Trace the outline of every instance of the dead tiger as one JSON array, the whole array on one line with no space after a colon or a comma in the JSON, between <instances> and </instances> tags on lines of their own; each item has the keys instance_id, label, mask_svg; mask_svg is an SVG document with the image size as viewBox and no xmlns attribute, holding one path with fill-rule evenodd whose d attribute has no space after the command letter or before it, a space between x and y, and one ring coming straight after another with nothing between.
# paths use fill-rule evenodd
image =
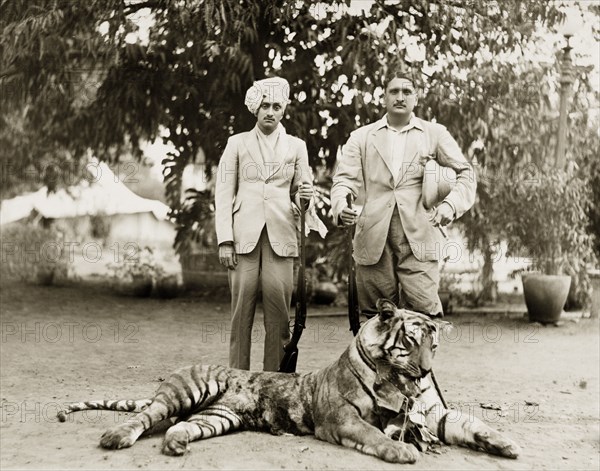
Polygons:
<instances>
[{"instance_id":1,"label":"dead tiger","mask_svg":"<svg viewBox=\"0 0 600 471\"><path fill-rule=\"evenodd\" d=\"M363 324L358 334L338 360L323 369L301 375L270 372L252 372L211 365L207 366L197 365L179 369L161 384L153 398L136 401L95 401L69 404L57 415L62 422L70 412L88 409L102 409L138 412L124 423L107 430L101 437L100 444L103 448L116 449L132 446L139 437L150 429L170 421L162 446L163 453L170 455L183 455L191 441L213 437L237 430L266 431L275 434L289 433L298 435L313 434L319 439L352 448L389 462L408 463L415 462L424 444L437 441L471 447L514 459L520 451L517 445L472 416L448 418L453 412L445 409L436 388L432 387L430 371L438 339L438 324L426 316L412 311L398 309L389 301L381 299L378 303L379 314Z\"/></svg>"}]
</instances>

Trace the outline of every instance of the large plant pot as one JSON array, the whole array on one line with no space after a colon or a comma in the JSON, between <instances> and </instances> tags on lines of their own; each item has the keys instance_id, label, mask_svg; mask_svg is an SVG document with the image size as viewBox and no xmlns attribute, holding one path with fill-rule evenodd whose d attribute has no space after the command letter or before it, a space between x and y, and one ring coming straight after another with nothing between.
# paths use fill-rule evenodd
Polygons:
<instances>
[{"instance_id":1,"label":"large plant pot","mask_svg":"<svg viewBox=\"0 0 600 471\"><path fill-rule=\"evenodd\" d=\"M572 277L564 275L527 274L522 276L523 291L530 321L545 324L555 323L559 320L565 304L568 295Z\"/></svg>"},{"instance_id":2,"label":"large plant pot","mask_svg":"<svg viewBox=\"0 0 600 471\"><path fill-rule=\"evenodd\" d=\"M332 282L328 281L321 281L317 283L314 289L312 299L313 303L327 305L333 303L336 298L338 294L338 289L336 285Z\"/></svg>"}]
</instances>

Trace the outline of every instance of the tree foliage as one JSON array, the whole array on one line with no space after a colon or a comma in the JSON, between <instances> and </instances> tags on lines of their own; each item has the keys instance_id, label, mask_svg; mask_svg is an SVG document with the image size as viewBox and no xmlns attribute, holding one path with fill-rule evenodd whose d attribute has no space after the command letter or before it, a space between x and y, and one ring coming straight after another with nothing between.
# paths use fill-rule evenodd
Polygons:
<instances>
[{"instance_id":1,"label":"tree foliage","mask_svg":"<svg viewBox=\"0 0 600 471\"><path fill-rule=\"evenodd\" d=\"M251 127L254 119L243 106L243 94L252 81L276 73L289 79L295 99L289 108L287 124L291 132L307 141L313 166L324 163L332 168L338 146L346 140L350 130L382 114L374 94L390 66L410 65L407 46L419 42L426 50L427 63L412 63L420 73L423 64L433 67L424 110L452 127L468 81L456 73L475 67L480 50L493 55L519 47L533 31L535 22L554 22L560 13L542 0L533 2L518 0L497 3L473 1L435 3L426 1L374 2L369 15L349 13L349 1L299 2L245 0L226 2L211 0L166 0L144 1L111 0L80 2L69 0L15 0L1 3L2 109L22 113L24 137L30 144L25 160L37 160L42 154L65 148L77 158L91 148L101 159L116 159L125 148L139 154L140 139L155 139L163 126L178 152L171 157L169 177L173 205L177 206L180 169L202 148L210 164L215 164L228 136ZM487 109L475 96L471 108L461 110L469 124L455 133L466 146L474 137L475 116L485 121ZM509 83L499 71L478 81L485 96ZM152 20L147 40L134 36L139 29L141 11ZM3 112L4 126L11 116Z\"/></svg>"},{"instance_id":2,"label":"tree foliage","mask_svg":"<svg viewBox=\"0 0 600 471\"><path fill-rule=\"evenodd\" d=\"M381 117L381 85L391 69L401 67L419 79L426 78L418 113L446 125L465 150L482 141L477 159L482 169L498 176L507 168L544 160L550 146L545 133L535 137L539 124L538 85L550 72L527 63L525 51L537 30L551 28L562 16L556 5L545 0L463 1L402 0L397 2L373 1L368 12L351 12L350 1L292 2L281 0L137 0L0 0L0 74L1 94L0 154L6 191L28 182L26 168L43 173L44 163L54 161L77 163L91 151L102 160L115 161L125 152L140 156L140 142L162 136L173 144L176 151L165 157L167 195L180 229L179 245L199 234L198 218L205 212L210 194L193 192L183 204L181 181L182 170L203 150L209 168L217 162L229 135L252 128L255 119L243 106L244 93L254 80L277 73L289 80L293 97L284 122L289 132L307 141L312 168L333 169L338 149L355 127ZM479 248L489 245L488 234L498 233L494 210L496 196L493 182L482 182L476 207L468 216L470 241ZM143 18L150 19L147 37L140 25ZM50 183L59 184L65 179L54 174Z\"/></svg>"}]
</instances>

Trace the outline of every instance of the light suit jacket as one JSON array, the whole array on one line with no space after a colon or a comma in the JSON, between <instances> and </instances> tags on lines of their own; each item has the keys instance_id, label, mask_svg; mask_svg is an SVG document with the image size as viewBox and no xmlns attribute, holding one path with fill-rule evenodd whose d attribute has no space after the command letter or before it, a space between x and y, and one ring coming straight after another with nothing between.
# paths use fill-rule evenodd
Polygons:
<instances>
[{"instance_id":1,"label":"light suit jacket","mask_svg":"<svg viewBox=\"0 0 600 471\"><path fill-rule=\"evenodd\" d=\"M275 148L280 151L273 162L265 161L261 153L255 129L230 137L219 163L215 188L215 223L218 244L229 241L234 242L237 253L244 254L250 253L256 245L265 224L272 248L280 256L289 257L298 256L298 248L296 222L298 211L293 205L300 182L312 185L312 176L309 165L306 144L300 139L284 133L278 138L282 141Z\"/></svg>"},{"instance_id":2,"label":"light suit jacket","mask_svg":"<svg viewBox=\"0 0 600 471\"><path fill-rule=\"evenodd\" d=\"M444 201L450 203L457 219L474 204L476 189L475 172L463 155L458 145L444 126L413 117L411 122L415 126L408 131L403 161L396 179L392 173L392 157L388 147L386 122L385 118L355 130L343 148L333 180L331 194L332 214L337 224L339 214L346 205L346 195L350 193L364 205L358 220L354 240L354 257L357 264L370 265L378 262L383 252L394 207L398 209L403 228L413 253L419 261L440 260L442 248L442 239L438 229L429 221L432 211L427 211L422 204L422 183L426 158L435 158L441 166L451 167L457 172L456 184Z\"/></svg>"}]
</instances>

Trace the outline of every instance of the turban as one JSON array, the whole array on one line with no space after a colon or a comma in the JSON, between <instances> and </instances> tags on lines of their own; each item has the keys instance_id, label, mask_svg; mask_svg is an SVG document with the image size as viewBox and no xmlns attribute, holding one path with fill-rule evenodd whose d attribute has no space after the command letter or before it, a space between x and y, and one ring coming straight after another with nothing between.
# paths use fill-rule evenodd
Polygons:
<instances>
[{"instance_id":1,"label":"turban","mask_svg":"<svg viewBox=\"0 0 600 471\"><path fill-rule=\"evenodd\" d=\"M256 115L261 104L265 99L270 102L279 103L285 106L291 101L289 100L290 88L289 83L285 79L278 77L273 77L257 81L247 90L244 103L252 114Z\"/></svg>"}]
</instances>

